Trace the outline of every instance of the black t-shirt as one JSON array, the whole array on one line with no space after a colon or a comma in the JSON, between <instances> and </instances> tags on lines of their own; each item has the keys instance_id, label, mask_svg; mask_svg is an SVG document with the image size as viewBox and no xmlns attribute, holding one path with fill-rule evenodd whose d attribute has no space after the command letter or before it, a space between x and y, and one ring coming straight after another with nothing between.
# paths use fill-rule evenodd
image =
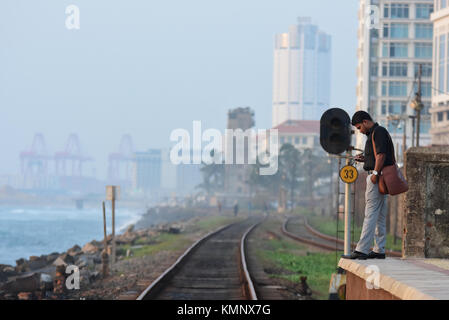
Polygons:
<instances>
[{"instance_id":1,"label":"black t-shirt","mask_svg":"<svg viewBox=\"0 0 449 320\"><path fill-rule=\"evenodd\" d=\"M384 166L393 165L394 149L393 143L389 134L387 130L383 127L378 125L378 123L374 123L376 124L367 132L367 140L365 146L365 160L363 168L367 171L374 170L375 164L375 156L374 149L372 143L372 135L374 132L374 141L376 146L376 150L377 154L384 153L386 156L384 163Z\"/></svg>"}]
</instances>

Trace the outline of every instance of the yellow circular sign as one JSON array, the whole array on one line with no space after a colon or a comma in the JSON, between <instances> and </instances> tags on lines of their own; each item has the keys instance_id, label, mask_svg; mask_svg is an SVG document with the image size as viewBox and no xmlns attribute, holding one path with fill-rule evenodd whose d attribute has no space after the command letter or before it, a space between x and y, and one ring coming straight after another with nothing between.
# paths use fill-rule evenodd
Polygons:
<instances>
[{"instance_id":1,"label":"yellow circular sign","mask_svg":"<svg viewBox=\"0 0 449 320\"><path fill-rule=\"evenodd\" d=\"M344 166L340 171L340 177L344 183L351 183L355 182L358 176L358 172L356 168L353 166Z\"/></svg>"}]
</instances>

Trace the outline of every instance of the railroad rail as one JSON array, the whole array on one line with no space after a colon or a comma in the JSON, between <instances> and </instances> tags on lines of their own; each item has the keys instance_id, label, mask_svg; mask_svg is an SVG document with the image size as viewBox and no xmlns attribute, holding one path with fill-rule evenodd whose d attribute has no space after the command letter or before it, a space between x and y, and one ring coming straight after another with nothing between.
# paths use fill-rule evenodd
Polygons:
<instances>
[{"instance_id":1,"label":"railroad rail","mask_svg":"<svg viewBox=\"0 0 449 320\"><path fill-rule=\"evenodd\" d=\"M206 235L197 241L185 251L183 255L139 295L137 300L164 300L168 299L187 300L258 300L256 290L247 266L247 258L245 254L245 243L248 235L262 220L250 218L240 222L234 223L220 228Z\"/></svg>"},{"instance_id":2,"label":"railroad rail","mask_svg":"<svg viewBox=\"0 0 449 320\"><path fill-rule=\"evenodd\" d=\"M290 217L284 221L282 228L282 232L286 235L295 240L315 246L327 250L335 251L336 247L339 250L343 251L344 241L335 237L324 234L318 231L309 225L306 217L299 217L294 219L302 220L302 226L297 226L298 232L293 233L287 230L287 224L294 218ZM398 257L402 256L402 252L387 250L386 253L387 256ZM352 246L356 246L356 242L352 242Z\"/></svg>"}]
</instances>

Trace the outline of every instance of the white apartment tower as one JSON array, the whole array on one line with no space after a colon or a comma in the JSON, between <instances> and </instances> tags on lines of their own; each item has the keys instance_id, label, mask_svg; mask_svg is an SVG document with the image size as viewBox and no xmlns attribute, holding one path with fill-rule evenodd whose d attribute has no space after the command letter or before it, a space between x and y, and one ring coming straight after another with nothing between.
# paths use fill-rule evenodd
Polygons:
<instances>
[{"instance_id":1,"label":"white apartment tower","mask_svg":"<svg viewBox=\"0 0 449 320\"><path fill-rule=\"evenodd\" d=\"M434 72L433 81L432 108L430 109L431 117L431 128L430 132L432 137L432 143L438 145L449 145L449 0L434 0L435 11L431 17L434 24L434 55L433 64Z\"/></svg>"},{"instance_id":2,"label":"white apartment tower","mask_svg":"<svg viewBox=\"0 0 449 320\"><path fill-rule=\"evenodd\" d=\"M323 112L329 108L330 94L331 50L331 36L319 30L317 26L312 24L310 18L298 18L298 24L290 26L288 33L276 34L275 39L273 85L272 126L274 127L288 120L319 120Z\"/></svg>"},{"instance_id":3,"label":"white apartment tower","mask_svg":"<svg viewBox=\"0 0 449 320\"><path fill-rule=\"evenodd\" d=\"M433 11L433 0L360 0L358 37L357 98L356 110L363 110L368 112L375 120L388 129L395 143L396 151L401 159L403 140L405 138L407 149L414 142L413 133L417 126L413 117L415 113L410 104L417 90L417 76L420 64L422 67L422 101L425 108L421 111L420 132L420 146L430 145L430 116L429 111L431 103L432 75L432 50L433 26L429 16ZM365 140L364 135L356 134L357 147L363 148Z\"/></svg>"}]
</instances>

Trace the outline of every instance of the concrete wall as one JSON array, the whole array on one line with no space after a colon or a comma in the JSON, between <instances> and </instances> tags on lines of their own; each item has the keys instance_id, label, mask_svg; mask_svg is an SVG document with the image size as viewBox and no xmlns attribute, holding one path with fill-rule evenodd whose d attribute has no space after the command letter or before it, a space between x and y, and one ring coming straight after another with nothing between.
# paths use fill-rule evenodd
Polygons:
<instances>
[{"instance_id":1,"label":"concrete wall","mask_svg":"<svg viewBox=\"0 0 449 320\"><path fill-rule=\"evenodd\" d=\"M406 153L406 175L409 185L409 190L406 194L405 198L403 248L403 257L449 258L449 146L436 146L430 147L410 148Z\"/></svg>"},{"instance_id":2,"label":"concrete wall","mask_svg":"<svg viewBox=\"0 0 449 320\"><path fill-rule=\"evenodd\" d=\"M378 289L368 289L367 285L365 280L350 272L347 272L346 277L346 300L400 300L399 298L388 292L380 288Z\"/></svg>"}]
</instances>

